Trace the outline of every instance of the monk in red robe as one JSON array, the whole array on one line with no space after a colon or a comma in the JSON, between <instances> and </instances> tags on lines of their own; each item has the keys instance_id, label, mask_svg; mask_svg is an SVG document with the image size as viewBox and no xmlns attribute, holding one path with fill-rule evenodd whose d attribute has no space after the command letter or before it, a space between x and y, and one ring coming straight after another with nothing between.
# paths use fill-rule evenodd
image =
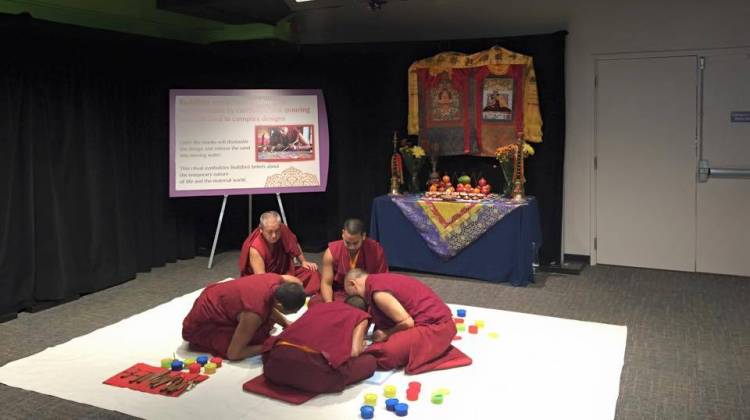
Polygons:
<instances>
[{"instance_id":1,"label":"monk in red robe","mask_svg":"<svg viewBox=\"0 0 750 420\"><path fill-rule=\"evenodd\" d=\"M345 280L346 293L363 297L369 305L375 328L372 338L373 344L367 348L366 353L374 355L377 359L379 369L386 370L404 367L407 374L414 374L470 364L472 360L450 344L457 333L451 310L429 287L413 277L392 273L370 274L358 269L349 270Z\"/></svg>"},{"instance_id":2,"label":"monk in red robe","mask_svg":"<svg viewBox=\"0 0 750 420\"><path fill-rule=\"evenodd\" d=\"M269 211L261 214L259 226L247 237L243 244L239 260L239 267L241 275L269 273L285 274L295 276L302 281L307 295L312 295L318 292L320 285L320 276L317 265L313 262L307 261L300 247L295 234L285 225L281 221L280 215L274 211ZM296 266L294 262L296 257L302 265Z\"/></svg>"},{"instance_id":3,"label":"monk in red robe","mask_svg":"<svg viewBox=\"0 0 750 420\"><path fill-rule=\"evenodd\" d=\"M306 297L300 280L292 276L267 273L243 277L233 280L211 284L204 289L183 321L182 335L194 351L207 352L231 360L239 360L259 354L263 343L269 336L270 331L276 322L285 327L290 324L284 314L294 313L304 305Z\"/></svg>"},{"instance_id":4,"label":"monk in red robe","mask_svg":"<svg viewBox=\"0 0 750 420\"><path fill-rule=\"evenodd\" d=\"M356 268L362 269L370 273L381 273L388 272L388 267L383 249L377 241L367 238L364 229L364 223L358 219L346 219L342 231L342 239L330 243L323 257L320 289L320 293L312 298L308 304L313 305L320 302L342 301L347 297L344 288L344 279L349 270Z\"/></svg>"},{"instance_id":5,"label":"monk in red robe","mask_svg":"<svg viewBox=\"0 0 750 420\"><path fill-rule=\"evenodd\" d=\"M352 296L346 302L334 302L329 305L317 305L307 310L303 315L280 334L267 340L263 347L264 375L269 382L315 393L339 392L349 385L370 377L376 369L376 358L369 354L361 354L365 346L364 339L370 318L365 300L358 296Z\"/></svg>"}]
</instances>

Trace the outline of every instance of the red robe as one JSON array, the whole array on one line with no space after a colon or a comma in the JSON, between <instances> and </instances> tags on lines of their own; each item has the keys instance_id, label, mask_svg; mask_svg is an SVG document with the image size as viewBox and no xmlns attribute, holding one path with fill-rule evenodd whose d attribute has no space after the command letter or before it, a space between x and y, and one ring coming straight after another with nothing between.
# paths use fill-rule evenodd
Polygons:
<instances>
[{"instance_id":1,"label":"red robe","mask_svg":"<svg viewBox=\"0 0 750 420\"><path fill-rule=\"evenodd\" d=\"M439 296L426 285L414 278L399 274L386 273L367 276L365 298L368 302L376 329L387 330L396 324L373 303L373 294L377 292L387 292L393 295L401 304L414 321L414 327L394 333L385 342L375 343L365 351L377 357L379 369L388 370L405 366L406 373L413 374L444 368L468 364L472 361L450 343L456 334L456 328L452 318L452 312Z\"/></svg>"},{"instance_id":2,"label":"red robe","mask_svg":"<svg viewBox=\"0 0 750 420\"><path fill-rule=\"evenodd\" d=\"M376 362L374 356L368 354L350 358L354 327L362 321L371 318L367 313L341 302L333 302L326 305L318 305L308 310L298 319L277 336L269 338L263 345L264 376L274 384L288 386L310 392L339 392L348 385L370 377L376 369Z\"/></svg>"},{"instance_id":3,"label":"red robe","mask_svg":"<svg viewBox=\"0 0 750 420\"><path fill-rule=\"evenodd\" d=\"M269 337L269 333L274 323L269 317L272 306L274 291L283 281L278 274L266 273L208 285L197 298L192 308L183 321L182 335L184 340L188 341L195 350L206 352L225 358L230 343L238 323L238 315L242 312L252 312L258 315L263 321L248 344L261 344Z\"/></svg>"},{"instance_id":4,"label":"red robe","mask_svg":"<svg viewBox=\"0 0 750 420\"><path fill-rule=\"evenodd\" d=\"M344 290L344 278L351 268L349 254L343 240L329 242L328 250L332 253L334 277L332 286L333 290L333 297L334 301L343 301L346 297L346 293ZM373 239L365 238L360 249L355 262L355 268L359 268L364 270L369 273L383 273L388 272L388 267L385 254L381 245ZM322 297L318 295L312 298L309 303L313 305L322 302Z\"/></svg>"},{"instance_id":5,"label":"red robe","mask_svg":"<svg viewBox=\"0 0 750 420\"><path fill-rule=\"evenodd\" d=\"M250 248L256 249L263 259L266 273L272 273L293 275L302 281L307 295L318 293L320 282L320 272L309 270L303 267L294 265L293 259L302 253L296 236L285 224L280 224L279 239L275 244L268 244L264 238L259 227L252 231L243 244L239 259L239 269L242 276L253 274L249 262Z\"/></svg>"}]
</instances>

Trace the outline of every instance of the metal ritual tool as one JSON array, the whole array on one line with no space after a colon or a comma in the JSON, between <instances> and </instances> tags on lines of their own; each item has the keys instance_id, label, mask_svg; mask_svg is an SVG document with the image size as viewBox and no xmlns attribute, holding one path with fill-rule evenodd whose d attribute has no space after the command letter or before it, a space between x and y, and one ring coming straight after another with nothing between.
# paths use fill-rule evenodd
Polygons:
<instances>
[{"instance_id":1,"label":"metal ritual tool","mask_svg":"<svg viewBox=\"0 0 750 420\"><path fill-rule=\"evenodd\" d=\"M156 374L152 372L150 372L143 375L139 376L134 379L130 380L129 383L140 383L146 380L153 378Z\"/></svg>"},{"instance_id":2,"label":"metal ritual tool","mask_svg":"<svg viewBox=\"0 0 750 420\"><path fill-rule=\"evenodd\" d=\"M173 380L173 379L174 378L169 375L171 371L167 370L161 374L152 378L149 382L150 385L149 385L151 389L153 389Z\"/></svg>"},{"instance_id":3,"label":"metal ritual tool","mask_svg":"<svg viewBox=\"0 0 750 420\"><path fill-rule=\"evenodd\" d=\"M185 382L182 377L178 376L171 381L171 383L158 392L162 393L170 394L178 390L183 384Z\"/></svg>"},{"instance_id":4,"label":"metal ritual tool","mask_svg":"<svg viewBox=\"0 0 750 420\"><path fill-rule=\"evenodd\" d=\"M141 372L137 369L133 370L132 370L124 372L118 377L121 379L123 379L128 377L135 376Z\"/></svg>"}]
</instances>

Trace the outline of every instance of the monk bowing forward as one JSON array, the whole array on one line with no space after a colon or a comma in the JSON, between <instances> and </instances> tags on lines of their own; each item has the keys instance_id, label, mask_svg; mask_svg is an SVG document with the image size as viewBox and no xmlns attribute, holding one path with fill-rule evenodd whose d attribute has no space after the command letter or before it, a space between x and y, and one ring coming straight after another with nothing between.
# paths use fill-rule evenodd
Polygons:
<instances>
[{"instance_id":1,"label":"monk bowing forward","mask_svg":"<svg viewBox=\"0 0 750 420\"><path fill-rule=\"evenodd\" d=\"M330 243L323 257L321 275L320 294L311 299L310 304L313 305L319 302L343 301L346 297L344 289L344 279L349 270L356 268L362 269L370 273L381 273L388 272L388 267L384 251L380 244L376 241L367 237L364 231L364 224L360 219L352 218L345 220L342 231L342 239Z\"/></svg>"},{"instance_id":2,"label":"monk bowing forward","mask_svg":"<svg viewBox=\"0 0 750 420\"><path fill-rule=\"evenodd\" d=\"M304 305L305 295L299 279L291 276L266 273L212 284L206 287L199 296L183 322L182 336L194 351L206 352L232 360L239 360L259 354L263 343L267 339L274 324L278 323L283 327L289 326L289 322L284 315L296 312Z\"/></svg>"},{"instance_id":3,"label":"monk bowing forward","mask_svg":"<svg viewBox=\"0 0 750 420\"><path fill-rule=\"evenodd\" d=\"M307 261L300 247L296 236L285 224L281 223L281 216L276 211L269 211L261 214L259 226L246 239L243 244L239 260L239 267L241 275L271 273L291 275L300 279L303 283L306 295L311 295L318 292L320 285L320 274L315 263ZM295 266L294 261L296 257L300 262L301 266Z\"/></svg>"},{"instance_id":4,"label":"monk bowing forward","mask_svg":"<svg viewBox=\"0 0 750 420\"><path fill-rule=\"evenodd\" d=\"M263 347L264 375L269 381L279 385L289 386L309 392L321 393L341 391L344 387L370 377L376 369L376 358L369 354L362 354L365 346L364 338L370 319L364 299L358 296L351 296L345 301L311 307L298 319L280 334L268 339Z\"/></svg>"},{"instance_id":5,"label":"monk bowing forward","mask_svg":"<svg viewBox=\"0 0 750 420\"><path fill-rule=\"evenodd\" d=\"M363 297L369 305L375 328L372 338L373 344L366 349L366 353L376 356L379 369L387 370L405 367L406 374L413 374L469 364L472 360L450 344L457 331L450 308L427 286L415 278L405 275L391 273L369 274L362 270L354 269L346 274L345 285L347 293Z\"/></svg>"}]
</instances>

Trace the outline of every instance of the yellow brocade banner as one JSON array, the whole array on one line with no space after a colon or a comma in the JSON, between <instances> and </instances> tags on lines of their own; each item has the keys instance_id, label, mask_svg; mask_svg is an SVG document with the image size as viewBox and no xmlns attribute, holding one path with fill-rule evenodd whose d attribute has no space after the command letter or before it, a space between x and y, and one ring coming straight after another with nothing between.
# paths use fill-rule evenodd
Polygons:
<instances>
[{"instance_id":1,"label":"yellow brocade banner","mask_svg":"<svg viewBox=\"0 0 750 420\"><path fill-rule=\"evenodd\" d=\"M412 63L408 72L408 93L409 99L408 134L420 136L420 142L428 147L439 142L441 154L446 155L468 154L495 157L495 148L518 141L519 136L529 142L538 143L542 141L542 125L535 74L532 57L516 53L496 46L488 50L469 55L452 52L446 52Z\"/></svg>"}]
</instances>

